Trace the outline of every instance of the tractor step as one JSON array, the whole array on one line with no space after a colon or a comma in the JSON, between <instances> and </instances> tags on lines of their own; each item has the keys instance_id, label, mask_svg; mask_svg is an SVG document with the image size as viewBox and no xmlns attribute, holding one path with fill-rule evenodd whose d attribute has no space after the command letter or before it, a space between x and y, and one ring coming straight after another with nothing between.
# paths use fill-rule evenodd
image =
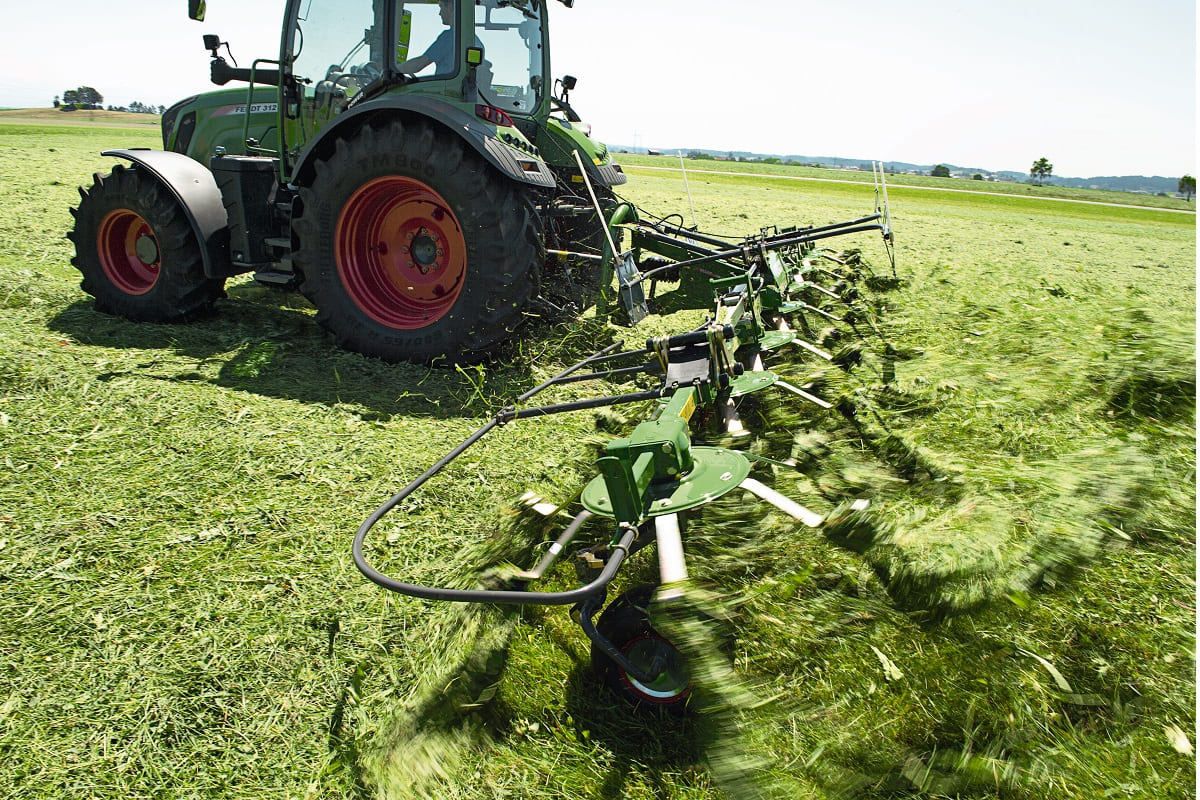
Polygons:
<instances>
[{"instance_id":1,"label":"tractor step","mask_svg":"<svg viewBox=\"0 0 1200 800\"><path fill-rule=\"evenodd\" d=\"M298 284L298 277L295 273L288 271L264 270L253 273L253 279L258 283L275 288L290 289L296 288Z\"/></svg>"}]
</instances>

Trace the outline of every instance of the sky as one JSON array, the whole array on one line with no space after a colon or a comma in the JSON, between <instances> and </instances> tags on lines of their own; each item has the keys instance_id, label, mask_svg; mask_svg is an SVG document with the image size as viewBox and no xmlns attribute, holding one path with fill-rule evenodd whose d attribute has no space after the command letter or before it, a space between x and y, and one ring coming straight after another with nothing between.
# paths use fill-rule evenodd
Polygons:
<instances>
[{"instance_id":1,"label":"sky","mask_svg":"<svg viewBox=\"0 0 1200 800\"><path fill-rule=\"evenodd\" d=\"M576 0L574 9L550 2L553 73L578 77L571 102L604 142L667 150L696 148L936 164L1027 173L1035 159L1047 157L1058 176L1147 175L1177 176L1196 173L1196 5L1194 0L1016 0L951 3L941 0L858 0L854 3L771 0ZM284 0L210 0L204 24L187 19L186 0L57 0L53 2L9 4L0 36L0 107L49 106L54 96L82 84L98 88L108 104L165 104L211 88L201 34L218 33L240 61L276 57Z\"/></svg>"}]
</instances>

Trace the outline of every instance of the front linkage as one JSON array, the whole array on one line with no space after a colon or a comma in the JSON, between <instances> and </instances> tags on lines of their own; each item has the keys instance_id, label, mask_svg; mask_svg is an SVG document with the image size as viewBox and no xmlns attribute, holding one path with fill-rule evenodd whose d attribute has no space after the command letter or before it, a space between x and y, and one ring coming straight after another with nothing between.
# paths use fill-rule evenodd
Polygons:
<instances>
[{"instance_id":1,"label":"front linkage","mask_svg":"<svg viewBox=\"0 0 1200 800\"><path fill-rule=\"evenodd\" d=\"M740 486L810 527L822 527L826 518L750 477L753 456L736 450L694 444L692 430L700 409L711 409L729 434L743 432L734 406L738 397L774 386L828 410L831 406L813 385L795 387L764 367L765 355L794 344L802 353L850 369L862 355L851 346L832 354L820 345L847 330L862 337L878 330L855 302L863 266L856 257L817 249L817 241L864 231L881 231L888 246L892 238L884 210L854 221L816 228L763 232L736 244L663 222L643 224L632 206L622 204L609 217L610 226L623 225L631 233L632 249L618 255L606 247L603 266L609 279L615 271L623 311L635 323L648 313L645 286L667 276L691 281L706 275L714 300L713 310L703 325L686 333L649 339L643 347L622 351L622 341L606 347L526 392L375 511L359 528L353 544L353 560L366 577L387 590L419 598L454 602L574 606L573 616L593 644L593 662L626 696L640 704L682 711L690 691L690 678L678 652L649 625L648 600L662 601L680 597L687 577L679 514L714 501ZM654 412L625 438L611 440L597 463L598 475L581 491L580 509L534 569L514 574L509 589L470 589L434 587L402 582L375 569L363 554L366 537L377 522L487 434L510 423L567 412L649 401L655 402ZM528 587L543 577L592 516L611 519L614 527L607 543L583 550L575 564L580 586L566 591L537 591ZM657 546L660 580L656 590L640 586L617 599L595 624L609 587L625 560L653 542ZM528 402L548 388L595 380L621 380L644 375L658 378L654 388L538 406ZM848 510L865 510L866 500L858 500ZM834 324L819 337L816 325ZM642 260L647 251L658 258Z\"/></svg>"}]
</instances>

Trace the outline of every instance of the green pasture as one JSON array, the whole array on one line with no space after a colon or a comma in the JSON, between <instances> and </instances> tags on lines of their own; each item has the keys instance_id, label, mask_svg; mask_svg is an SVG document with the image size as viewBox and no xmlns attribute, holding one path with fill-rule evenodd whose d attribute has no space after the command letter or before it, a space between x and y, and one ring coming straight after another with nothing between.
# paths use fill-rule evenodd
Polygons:
<instances>
[{"instance_id":1,"label":"green pasture","mask_svg":"<svg viewBox=\"0 0 1200 800\"><path fill-rule=\"evenodd\" d=\"M1007 182L989 182L960 178L940 178L929 176L890 173L886 178L889 185L931 190L989 194L1006 194L1023 197L1033 197L1174 209L1195 212L1195 202L1181 197L1163 197L1106 190L1076 189L1062 186ZM792 164L685 159L681 168L696 175L725 174L755 176L785 181L871 183L873 178L871 170L819 168ZM636 173L639 167L644 171L679 171L681 167L679 156L619 153L619 162Z\"/></svg>"},{"instance_id":2,"label":"green pasture","mask_svg":"<svg viewBox=\"0 0 1200 800\"><path fill-rule=\"evenodd\" d=\"M853 397L863 412L854 420L780 397L749 398L742 410L763 455L795 458L804 469L766 468L765 480L824 513L841 497L870 498L870 522L809 531L740 493L708 506L690 522L685 541L704 606L718 622L698 633L670 619L684 638L716 640L697 660L702 713L683 719L636 717L592 678L586 639L562 609L505 610L443 606L389 595L360 577L349 556L352 534L371 511L528 387L606 342L645 337L592 317L554 326L533 320L495 364L459 370L387 365L335 349L301 298L232 280L216 317L186 326L134 324L97 313L79 288L67 232L79 187L113 166L101 149L158 146L157 131L0 123L0 798L746 798L1195 798L1195 216L1174 211L890 187L900 288L876 296L882 326L859 369L847 376L788 355L779 371ZM486 439L383 522L371 542L372 557L392 573L419 581L468 583L511 560L525 569L558 530L519 515L514 499L528 489L569 504L603 442L632 428L638 409L515 423ZM700 227L737 236L768 225L823 224L867 214L875 203L871 185L688 173ZM680 174L638 168L631 158L625 196L656 215L692 218ZM682 330L703 320L664 286L649 330ZM853 239L879 275L892 274L877 237ZM625 588L655 574L647 552L620 579ZM895 378L882 385L882 339L896 347ZM572 583L566 565L551 582Z\"/></svg>"}]
</instances>

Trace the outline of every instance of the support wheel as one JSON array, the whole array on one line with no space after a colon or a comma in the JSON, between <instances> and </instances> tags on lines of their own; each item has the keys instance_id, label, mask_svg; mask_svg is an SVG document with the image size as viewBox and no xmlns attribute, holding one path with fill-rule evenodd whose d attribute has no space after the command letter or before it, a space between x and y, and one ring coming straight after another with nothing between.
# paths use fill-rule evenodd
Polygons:
<instances>
[{"instance_id":1,"label":"support wheel","mask_svg":"<svg viewBox=\"0 0 1200 800\"><path fill-rule=\"evenodd\" d=\"M81 288L95 298L97 310L137 321L160 322L182 322L210 312L215 301L224 296L224 280L208 278L204 273L199 243L178 200L156 178L138 168L116 165L108 176L95 175L91 190L80 189L81 205L71 210L76 224L67 237L74 242L76 254L71 263L82 273Z\"/></svg>"},{"instance_id":2,"label":"support wheel","mask_svg":"<svg viewBox=\"0 0 1200 800\"><path fill-rule=\"evenodd\" d=\"M344 348L389 361L426 362L442 358L454 362L480 361L510 335L538 284L542 251L539 223L524 189L489 166L455 134L425 122L372 122L336 142L330 155L315 164L315 175L300 191L302 209L293 226L298 240L296 263L304 278L300 290L318 309L318 320Z\"/></svg>"},{"instance_id":3,"label":"support wheel","mask_svg":"<svg viewBox=\"0 0 1200 800\"><path fill-rule=\"evenodd\" d=\"M653 682L644 683L635 679L608 657L597 644L592 643L592 666L604 683L642 710L660 709L673 714L684 714L692 688L691 676L684 656L676 647L651 626L647 610L657 587L645 584L625 592L606 608L597 621L597 630L634 664L647 671L653 671L657 666L658 676Z\"/></svg>"}]
</instances>

